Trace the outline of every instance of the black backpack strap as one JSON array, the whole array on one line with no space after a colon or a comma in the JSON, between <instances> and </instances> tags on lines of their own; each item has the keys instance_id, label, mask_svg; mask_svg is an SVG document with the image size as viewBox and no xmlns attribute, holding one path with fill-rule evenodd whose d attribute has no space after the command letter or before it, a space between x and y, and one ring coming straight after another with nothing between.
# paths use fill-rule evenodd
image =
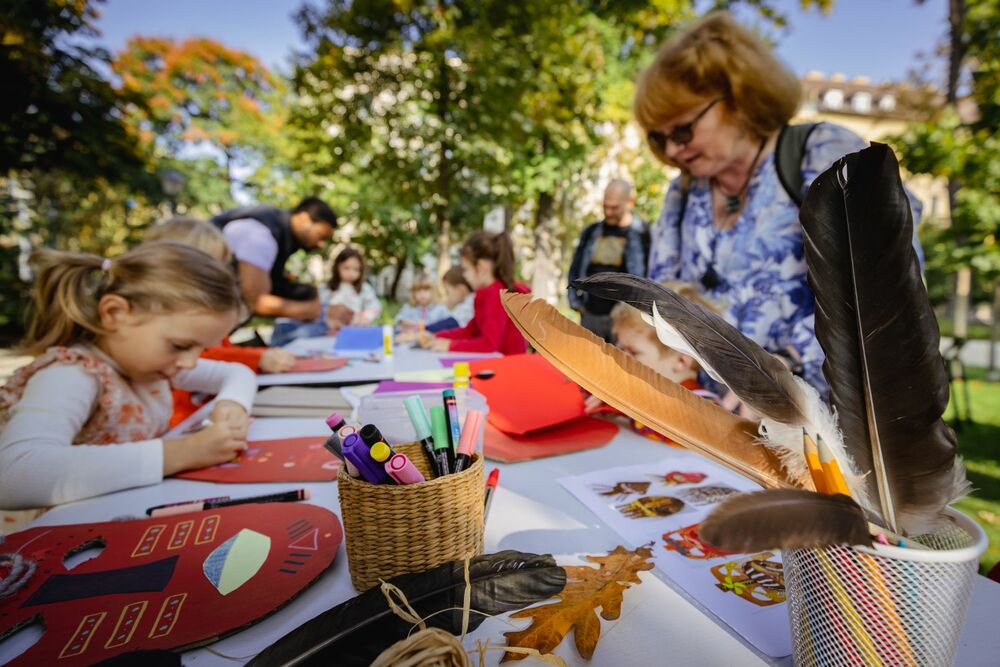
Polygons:
<instances>
[{"instance_id":1,"label":"black backpack strap","mask_svg":"<svg viewBox=\"0 0 1000 667\"><path fill-rule=\"evenodd\" d=\"M800 208L803 202L802 192L803 182L801 167L808 139L812 132L821 123L811 123L795 125L785 125L780 132L777 142L775 153L775 167L781 184L792 201Z\"/></svg>"}]
</instances>

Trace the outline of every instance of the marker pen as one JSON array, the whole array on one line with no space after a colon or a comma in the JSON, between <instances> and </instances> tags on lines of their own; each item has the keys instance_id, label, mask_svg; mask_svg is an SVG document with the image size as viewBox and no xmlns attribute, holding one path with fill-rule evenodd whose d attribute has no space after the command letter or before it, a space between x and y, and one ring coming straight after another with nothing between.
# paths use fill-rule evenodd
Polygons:
<instances>
[{"instance_id":1,"label":"marker pen","mask_svg":"<svg viewBox=\"0 0 1000 667\"><path fill-rule=\"evenodd\" d=\"M404 454L398 453L394 455L384 464L386 472L399 484L403 485L424 482L425 478L409 459Z\"/></svg>"},{"instance_id":2,"label":"marker pen","mask_svg":"<svg viewBox=\"0 0 1000 667\"><path fill-rule=\"evenodd\" d=\"M362 478L371 483L378 484L389 480L384 470L374 462L370 455L369 449L358 434L351 434L342 442L342 449L345 459L352 462L360 472Z\"/></svg>"},{"instance_id":3,"label":"marker pen","mask_svg":"<svg viewBox=\"0 0 1000 667\"><path fill-rule=\"evenodd\" d=\"M472 457L475 452L479 432L481 428L484 415L481 411L473 410L467 412L465 423L463 429L456 460L455 473L460 472L466 469L471 463Z\"/></svg>"},{"instance_id":4,"label":"marker pen","mask_svg":"<svg viewBox=\"0 0 1000 667\"><path fill-rule=\"evenodd\" d=\"M438 468L442 471L442 476L451 473L451 465L448 454L450 450L445 412L443 406L434 406L430 409L432 429L434 442L434 453Z\"/></svg>"},{"instance_id":5,"label":"marker pen","mask_svg":"<svg viewBox=\"0 0 1000 667\"><path fill-rule=\"evenodd\" d=\"M486 484L484 504L484 525L488 518L489 513L498 483L499 473L499 468L495 468L490 472Z\"/></svg>"},{"instance_id":6,"label":"marker pen","mask_svg":"<svg viewBox=\"0 0 1000 667\"><path fill-rule=\"evenodd\" d=\"M450 468L452 472L457 472L455 464L458 448L461 436L461 430L458 415L457 399L453 389L446 389L442 393L449 439Z\"/></svg>"},{"instance_id":7,"label":"marker pen","mask_svg":"<svg viewBox=\"0 0 1000 667\"><path fill-rule=\"evenodd\" d=\"M339 429L346 425L342 416L338 412L334 412L325 420L332 432L331 436L324 442L324 448L342 460L343 460L343 455L341 451L341 440L338 433Z\"/></svg>"},{"instance_id":8,"label":"marker pen","mask_svg":"<svg viewBox=\"0 0 1000 667\"><path fill-rule=\"evenodd\" d=\"M375 425L371 424L367 424L362 426L358 433L362 439L369 447L373 447L377 442L386 442L386 439Z\"/></svg>"},{"instance_id":9,"label":"marker pen","mask_svg":"<svg viewBox=\"0 0 1000 667\"><path fill-rule=\"evenodd\" d=\"M369 453L371 457L376 463L384 465L395 453L385 442L377 442L370 448Z\"/></svg>"},{"instance_id":10,"label":"marker pen","mask_svg":"<svg viewBox=\"0 0 1000 667\"><path fill-rule=\"evenodd\" d=\"M192 505L200 503L231 500L229 496L222 496L199 500L193 500L183 501L156 506L151 507L146 509L147 516L152 516L154 512L171 508Z\"/></svg>"},{"instance_id":11,"label":"marker pen","mask_svg":"<svg viewBox=\"0 0 1000 667\"><path fill-rule=\"evenodd\" d=\"M150 508L149 514L153 517L160 517L183 513L230 506L254 503L293 502L303 500L308 500L312 493L307 489L297 489L299 490L235 499L210 499L179 505L157 508Z\"/></svg>"},{"instance_id":12,"label":"marker pen","mask_svg":"<svg viewBox=\"0 0 1000 667\"><path fill-rule=\"evenodd\" d=\"M420 443L431 469L437 477L442 473L438 470L434 450L431 425L420 396L411 396L404 399L404 405L415 431L416 438Z\"/></svg>"}]
</instances>

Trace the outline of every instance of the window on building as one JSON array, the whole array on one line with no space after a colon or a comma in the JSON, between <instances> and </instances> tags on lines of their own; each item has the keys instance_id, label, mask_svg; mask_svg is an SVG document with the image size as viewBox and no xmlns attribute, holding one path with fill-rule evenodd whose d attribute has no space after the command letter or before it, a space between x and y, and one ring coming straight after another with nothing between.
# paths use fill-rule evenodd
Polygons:
<instances>
[{"instance_id":1,"label":"window on building","mask_svg":"<svg viewBox=\"0 0 1000 667\"><path fill-rule=\"evenodd\" d=\"M890 112L894 110L896 106L896 100L893 94L886 94L881 97L878 102L878 108L884 112Z\"/></svg>"},{"instance_id":2,"label":"window on building","mask_svg":"<svg viewBox=\"0 0 1000 667\"><path fill-rule=\"evenodd\" d=\"M871 93L864 91L855 92L851 99L851 106L855 112L866 114L871 111L872 101Z\"/></svg>"},{"instance_id":3,"label":"window on building","mask_svg":"<svg viewBox=\"0 0 1000 667\"><path fill-rule=\"evenodd\" d=\"M832 88L825 91L822 96L822 103L824 107L832 109L839 109L843 106L844 100L844 94L840 89Z\"/></svg>"}]
</instances>

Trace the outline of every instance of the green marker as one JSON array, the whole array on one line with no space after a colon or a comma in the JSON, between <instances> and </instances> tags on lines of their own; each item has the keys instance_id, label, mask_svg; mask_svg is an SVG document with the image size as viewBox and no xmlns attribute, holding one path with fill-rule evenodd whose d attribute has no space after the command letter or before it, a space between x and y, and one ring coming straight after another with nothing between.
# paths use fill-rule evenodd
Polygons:
<instances>
[{"instance_id":1,"label":"green marker","mask_svg":"<svg viewBox=\"0 0 1000 667\"><path fill-rule=\"evenodd\" d=\"M450 447L447 422L445 411L443 406L432 406L430 410L431 421L434 444L434 452L436 465L441 472L442 476L451 473L448 454Z\"/></svg>"}]
</instances>

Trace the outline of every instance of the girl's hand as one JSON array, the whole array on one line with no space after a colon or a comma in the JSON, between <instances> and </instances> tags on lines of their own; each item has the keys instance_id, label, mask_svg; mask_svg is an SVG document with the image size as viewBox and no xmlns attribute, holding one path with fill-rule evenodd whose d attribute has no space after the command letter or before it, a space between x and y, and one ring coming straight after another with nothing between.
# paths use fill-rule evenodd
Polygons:
<instances>
[{"instance_id":1,"label":"girl's hand","mask_svg":"<svg viewBox=\"0 0 1000 667\"><path fill-rule=\"evenodd\" d=\"M585 398L585 405L584 403L585 414L589 415L600 409L604 405L603 401L594 395L590 395Z\"/></svg>"},{"instance_id":2,"label":"girl's hand","mask_svg":"<svg viewBox=\"0 0 1000 667\"><path fill-rule=\"evenodd\" d=\"M285 350L278 348L270 348L264 352L260 360L259 366L262 373L278 373L288 371L294 365L296 357L291 353Z\"/></svg>"},{"instance_id":3,"label":"girl's hand","mask_svg":"<svg viewBox=\"0 0 1000 667\"><path fill-rule=\"evenodd\" d=\"M428 348L430 351L439 352L445 352L449 351L451 342L449 339L433 337Z\"/></svg>"},{"instance_id":4,"label":"girl's hand","mask_svg":"<svg viewBox=\"0 0 1000 667\"><path fill-rule=\"evenodd\" d=\"M418 331L405 331L400 333L396 337L395 342L398 344L403 344L413 342L418 339Z\"/></svg>"},{"instance_id":5,"label":"girl's hand","mask_svg":"<svg viewBox=\"0 0 1000 667\"><path fill-rule=\"evenodd\" d=\"M350 324L354 316L354 311L342 304L334 304L327 307L326 323L332 329L338 329L342 326Z\"/></svg>"},{"instance_id":6,"label":"girl's hand","mask_svg":"<svg viewBox=\"0 0 1000 667\"><path fill-rule=\"evenodd\" d=\"M163 444L163 473L165 477L187 470L196 469L216 465L230 461L247 448L245 435L240 436L238 429L226 423L216 422L197 432L174 439L165 440Z\"/></svg>"},{"instance_id":7,"label":"girl's hand","mask_svg":"<svg viewBox=\"0 0 1000 667\"><path fill-rule=\"evenodd\" d=\"M215 403L210 418L212 422L217 423L225 424L232 428L237 436L245 441L249 424L249 418L246 411L243 406L233 401L227 400L220 400Z\"/></svg>"}]
</instances>

